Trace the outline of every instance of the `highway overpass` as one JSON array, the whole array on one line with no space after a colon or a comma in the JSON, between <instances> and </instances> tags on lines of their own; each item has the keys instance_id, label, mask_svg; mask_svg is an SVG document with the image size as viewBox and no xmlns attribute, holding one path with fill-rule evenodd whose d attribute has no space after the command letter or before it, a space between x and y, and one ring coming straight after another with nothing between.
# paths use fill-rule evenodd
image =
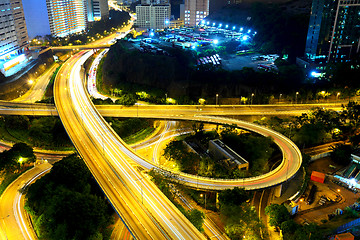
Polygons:
<instances>
[{"instance_id":1,"label":"highway overpass","mask_svg":"<svg viewBox=\"0 0 360 240\"><path fill-rule=\"evenodd\" d=\"M208 105L204 106L196 105L139 105L128 107L120 105L97 105L96 107L102 116L107 117L130 117L151 118L180 119L186 117L191 117L195 115L214 116L261 116L300 115L318 107L339 111L342 109L341 105L346 103L330 103L328 104L286 104L264 105L228 105L220 106ZM4 101L0 101L0 115L25 115L48 116L56 116L57 112L55 106L50 104L37 104Z\"/></svg>"}]
</instances>

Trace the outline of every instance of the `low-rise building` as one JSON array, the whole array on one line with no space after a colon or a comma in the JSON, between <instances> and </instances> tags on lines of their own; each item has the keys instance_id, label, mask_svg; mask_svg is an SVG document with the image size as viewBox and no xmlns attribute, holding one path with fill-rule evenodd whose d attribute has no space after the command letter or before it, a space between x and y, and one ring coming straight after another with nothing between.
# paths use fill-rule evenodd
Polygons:
<instances>
[{"instance_id":1,"label":"low-rise building","mask_svg":"<svg viewBox=\"0 0 360 240\"><path fill-rule=\"evenodd\" d=\"M225 162L228 168L233 169L248 170L249 166L249 163L242 157L225 144L220 140L218 139L214 139L216 140L210 140L209 143L209 152L215 159L216 160Z\"/></svg>"},{"instance_id":2,"label":"low-rise building","mask_svg":"<svg viewBox=\"0 0 360 240\"><path fill-rule=\"evenodd\" d=\"M179 28L184 26L184 20L178 19L176 20L171 20L169 26L171 28Z\"/></svg>"},{"instance_id":3,"label":"low-rise building","mask_svg":"<svg viewBox=\"0 0 360 240\"><path fill-rule=\"evenodd\" d=\"M350 233L343 233L339 234L335 235L335 236L334 240L354 240L354 236Z\"/></svg>"}]
</instances>

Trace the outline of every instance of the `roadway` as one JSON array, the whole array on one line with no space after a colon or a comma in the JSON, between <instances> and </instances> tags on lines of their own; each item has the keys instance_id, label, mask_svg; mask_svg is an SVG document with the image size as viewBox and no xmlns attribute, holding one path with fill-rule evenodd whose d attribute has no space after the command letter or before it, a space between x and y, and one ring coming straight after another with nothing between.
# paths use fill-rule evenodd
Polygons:
<instances>
[{"instance_id":1,"label":"roadway","mask_svg":"<svg viewBox=\"0 0 360 240\"><path fill-rule=\"evenodd\" d=\"M194 227L148 178L136 171L131 160L128 155L124 153L124 149L119 148L114 142L122 142L96 110L85 91L79 74L82 63L90 56L91 52L76 54L60 71L65 78L60 75L56 78L54 89L55 101L60 117L67 131L75 146L116 211L125 223L136 239L204 239L203 235L197 231Z\"/></svg>"},{"instance_id":2,"label":"roadway","mask_svg":"<svg viewBox=\"0 0 360 240\"><path fill-rule=\"evenodd\" d=\"M301 156L300 152L295 144L285 137L269 129L253 124L246 122L228 118L222 118L211 116L204 116L203 113L214 114L219 113L219 107L209 106L204 110L200 111L199 106L138 106L130 108L119 106L114 106L98 106L101 113L105 116L130 117L141 117L166 119L189 120L201 121L218 124L236 124L238 127L247 129L261 134L265 136L271 136L283 152L284 161L278 168L267 174L253 178L249 178L237 180L226 180L205 178L183 174L180 174L179 177L185 184L192 187L218 190L226 188L241 187L248 189L259 189L274 186L283 182L292 177L297 171L301 164ZM276 112L280 108L288 108L289 110L295 106L287 105L281 106L275 105L276 109L272 111L270 106L244 106L232 107L224 106L220 114L228 113L226 114L254 114L254 111L265 112ZM156 168L161 167L156 164L150 162L140 157L119 140L116 144L126 149L127 156L147 169ZM303 112L317 105L299 105L295 111ZM12 113L19 113L19 108L14 108L10 111L16 110ZM30 115L36 110L28 110ZM337 107L340 105L332 105L332 107ZM5 112L3 107L0 112ZM40 113L45 113L42 108ZM146 112L144 110L148 107Z\"/></svg>"},{"instance_id":3,"label":"roadway","mask_svg":"<svg viewBox=\"0 0 360 240\"><path fill-rule=\"evenodd\" d=\"M32 233L32 226L27 214L23 207L23 196L19 191L19 194L13 194L17 191L21 190L24 186L24 184L29 184L41 177L50 170L51 165L46 162L42 164L37 164L35 168L26 172L13 182L4 193L0 202L1 206L9 206L3 208L11 209L10 205L12 201L12 206L22 206L20 207L12 208L12 215L10 211L8 215L0 216L4 220L1 224L0 229L12 229L12 235L7 239L12 239L13 235L17 239L34 239L35 234ZM166 122L165 124L161 122L154 133L142 142L131 145L139 154L150 152L148 151L153 149L155 157L158 151L160 151L157 146L168 139L188 132L190 130L186 129L179 130L174 129L174 122ZM204 225L205 234L212 239L226 239L226 236L218 228L214 222L207 218ZM117 239L121 240L133 238L122 221L118 219L115 224L111 237L113 240ZM53 160L59 160L66 155L61 155L57 152L37 153L37 159ZM182 201L186 202L187 206L191 206L191 203L183 196L181 196ZM0 146L6 149L10 149L11 145L1 143ZM0 235L0 239L5 239L5 236ZM15 216L19 216L16 219ZM151 147L155 146L154 149ZM26 231L24 228L25 225Z\"/></svg>"},{"instance_id":4,"label":"roadway","mask_svg":"<svg viewBox=\"0 0 360 240\"><path fill-rule=\"evenodd\" d=\"M24 195L22 194L22 190L32 183L35 179L41 176L49 171L52 166L48 163L43 163L27 171L11 184L7 188L3 193L0 198L0 239L12 240L25 239L25 240L32 239L37 239L32 227L29 222L27 218L27 214L24 207L25 202L24 199Z\"/></svg>"},{"instance_id":5,"label":"roadway","mask_svg":"<svg viewBox=\"0 0 360 240\"><path fill-rule=\"evenodd\" d=\"M31 80L34 81L27 84L32 84L31 89L28 91L23 95L18 98L13 100L15 102L25 102L34 103L42 99L49 83L49 81L54 72L59 65L55 62L51 67L35 80Z\"/></svg>"},{"instance_id":6,"label":"roadway","mask_svg":"<svg viewBox=\"0 0 360 240\"><path fill-rule=\"evenodd\" d=\"M337 111L342 110L341 103L330 103L328 104L300 104L296 105L290 104L268 105L228 105L220 106L208 105L204 106L194 105L137 105L129 107L125 107L121 105L97 105L96 107L102 116L107 117L128 117L151 118L177 119L190 118L196 115L213 116L296 116L307 112L316 107L320 107ZM0 101L0 115L24 115L47 116L56 116L57 112L55 106L50 104L35 104L15 102Z\"/></svg>"}]
</instances>

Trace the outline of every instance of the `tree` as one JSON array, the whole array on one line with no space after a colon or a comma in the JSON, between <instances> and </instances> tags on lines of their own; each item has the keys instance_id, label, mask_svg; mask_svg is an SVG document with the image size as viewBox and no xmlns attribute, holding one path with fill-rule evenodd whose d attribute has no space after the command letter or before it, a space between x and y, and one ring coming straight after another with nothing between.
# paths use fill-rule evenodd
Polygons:
<instances>
[{"instance_id":1,"label":"tree","mask_svg":"<svg viewBox=\"0 0 360 240\"><path fill-rule=\"evenodd\" d=\"M202 122L193 122L192 127L193 130L195 134L195 136L202 136L204 132L204 123Z\"/></svg>"},{"instance_id":2,"label":"tree","mask_svg":"<svg viewBox=\"0 0 360 240\"><path fill-rule=\"evenodd\" d=\"M350 163L351 159L351 154L353 150L352 146L350 145L339 143L337 144L334 145L336 146L331 146L331 148L332 152L330 153L331 159L335 162L344 166L348 165Z\"/></svg>"},{"instance_id":3,"label":"tree","mask_svg":"<svg viewBox=\"0 0 360 240\"><path fill-rule=\"evenodd\" d=\"M322 143L326 140L331 138L330 134L326 132L324 125L318 123L316 124L305 123L299 130L299 131L295 133L294 137L294 141L300 146L307 146L307 147Z\"/></svg>"},{"instance_id":4,"label":"tree","mask_svg":"<svg viewBox=\"0 0 360 240\"><path fill-rule=\"evenodd\" d=\"M282 223L290 219L290 215L288 211L284 205L275 204L271 204L265 208L265 214L269 216L270 218L269 223L271 226L280 227Z\"/></svg>"},{"instance_id":5,"label":"tree","mask_svg":"<svg viewBox=\"0 0 360 240\"><path fill-rule=\"evenodd\" d=\"M265 232L260 229L264 229L262 222L259 218L257 213L248 203L244 203L240 205L226 205L221 208L221 212L224 217L225 215L225 230L228 236L232 239L236 240L240 240L244 239L244 235L248 239L254 240L267 239L267 235L266 237Z\"/></svg>"},{"instance_id":6,"label":"tree","mask_svg":"<svg viewBox=\"0 0 360 240\"><path fill-rule=\"evenodd\" d=\"M76 155L72 155L54 164L51 172L38 180L28 188L26 195L27 199L25 208L35 219L34 223L39 231L39 234L42 238L51 240L66 239L106 239L106 229L111 223L111 208L105 199L102 192L98 188L85 164Z\"/></svg>"},{"instance_id":7,"label":"tree","mask_svg":"<svg viewBox=\"0 0 360 240\"><path fill-rule=\"evenodd\" d=\"M16 129L27 130L29 129L29 125L30 125L29 119L27 116L23 116L19 115L20 116L4 116L4 119L6 128L12 129Z\"/></svg>"},{"instance_id":8,"label":"tree","mask_svg":"<svg viewBox=\"0 0 360 240\"><path fill-rule=\"evenodd\" d=\"M299 226L298 225L295 221L291 219L292 220L288 220L281 223L280 228L282 230L283 234L292 234L296 231Z\"/></svg>"},{"instance_id":9,"label":"tree","mask_svg":"<svg viewBox=\"0 0 360 240\"><path fill-rule=\"evenodd\" d=\"M248 200L249 200L250 196L249 196L248 192L246 192L244 188L240 188L236 187L233 189L227 189L219 193L219 200L221 205L230 205L228 204L235 205L239 205Z\"/></svg>"},{"instance_id":10,"label":"tree","mask_svg":"<svg viewBox=\"0 0 360 240\"><path fill-rule=\"evenodd\" d=\"M188 215L187 217L194 226L201 232L203 232L204 231L203 226L204 221L205 217L205 214L202 212L196 209L193 209L188 211Z\"/></svg>"},{"instance_id":11,"label":"tree","mask_svg":"<svg viewBox=\"0 0 360 240\"><path fill-rule=\"evenodd\" d=\"M115 103L118 104L126 106L131 106L135 104L136 102L136 97L132 94L124 94L120 96L119 99L116 100Z\"/></svg>"},{"instance_id":12,"label":"tree","mask_svg":"<svg viewBox=\"0 0 360 240\"><path fill-rule=\"evenodd\" d=\"M35 162L36 158L31 147L24 143L15 143L11 149L0 153L0 171L5 168L8 172L14 171L21 168L21 164Z\"/></svg>"},{"instance_id":13,"label":"tree","mask_svg":"<svg viewBox=\"0 0 360 240\"><path fill-rule=\"evenodd\" d=\"M163 156L168 160L174 160L176 161L180 159L185 149L185 147L182 141L176 140L177 141L172 141L166 145Z\"/></svg>"}]
</instances>

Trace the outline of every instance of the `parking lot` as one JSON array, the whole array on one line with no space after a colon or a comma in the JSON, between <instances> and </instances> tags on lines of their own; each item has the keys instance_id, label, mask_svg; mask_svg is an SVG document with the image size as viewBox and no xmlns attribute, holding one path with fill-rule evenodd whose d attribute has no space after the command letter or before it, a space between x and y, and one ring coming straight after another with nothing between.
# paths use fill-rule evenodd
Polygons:
<instances>
[{"instance_id":1,"label":"parking lot","mask_svg":"<svg viewBox=\"0 0 360 240\"><path fill-rule=\"evenodd\" d=\"M263 55L255 53L248 53L246 45L251 42L256 33L248 29L237 30L221 29L214 27L205 26L202 28L189 28L187 27L171 29L165 29L164 31L156 32L151 31L146 33L136 40L131 40L136 48L140 51L160 55L168 55L168 52L162 50L162 46L195 51L198 56L197 65L211 65L216 67L220 66L226 70L240 70L244 67L249 67L255 69L261 69L267 71L277 72L277 68L274 64L274 60L279 56L274 54L270 55ZM242 50L237 51L232 54L224 53L217 53L207 54L208 50L212 52L220 46L223 46L230 42L236 45L242 46Z\"/></svg>"},{"instance_id":2,"label":"parking lot","mask_svg":"<svg viewBox=\"0 0 360 240\"><path fill-rule=\"evenodd\" d=\"M274 60L277 58L270 58L266 59L260 58L259 60L259 57L264 55L254 53L253 54L243 55L239 55L233 54L224 56L223 59L223 69L231 71L236 70L240 70L244 67L250 67L248 68L258 69L262 67L260 66L267 66L272 69L276 71L276 68L274 64ZM256 59L258 60L253 60Z\"/></svg>"}]
</instances>

